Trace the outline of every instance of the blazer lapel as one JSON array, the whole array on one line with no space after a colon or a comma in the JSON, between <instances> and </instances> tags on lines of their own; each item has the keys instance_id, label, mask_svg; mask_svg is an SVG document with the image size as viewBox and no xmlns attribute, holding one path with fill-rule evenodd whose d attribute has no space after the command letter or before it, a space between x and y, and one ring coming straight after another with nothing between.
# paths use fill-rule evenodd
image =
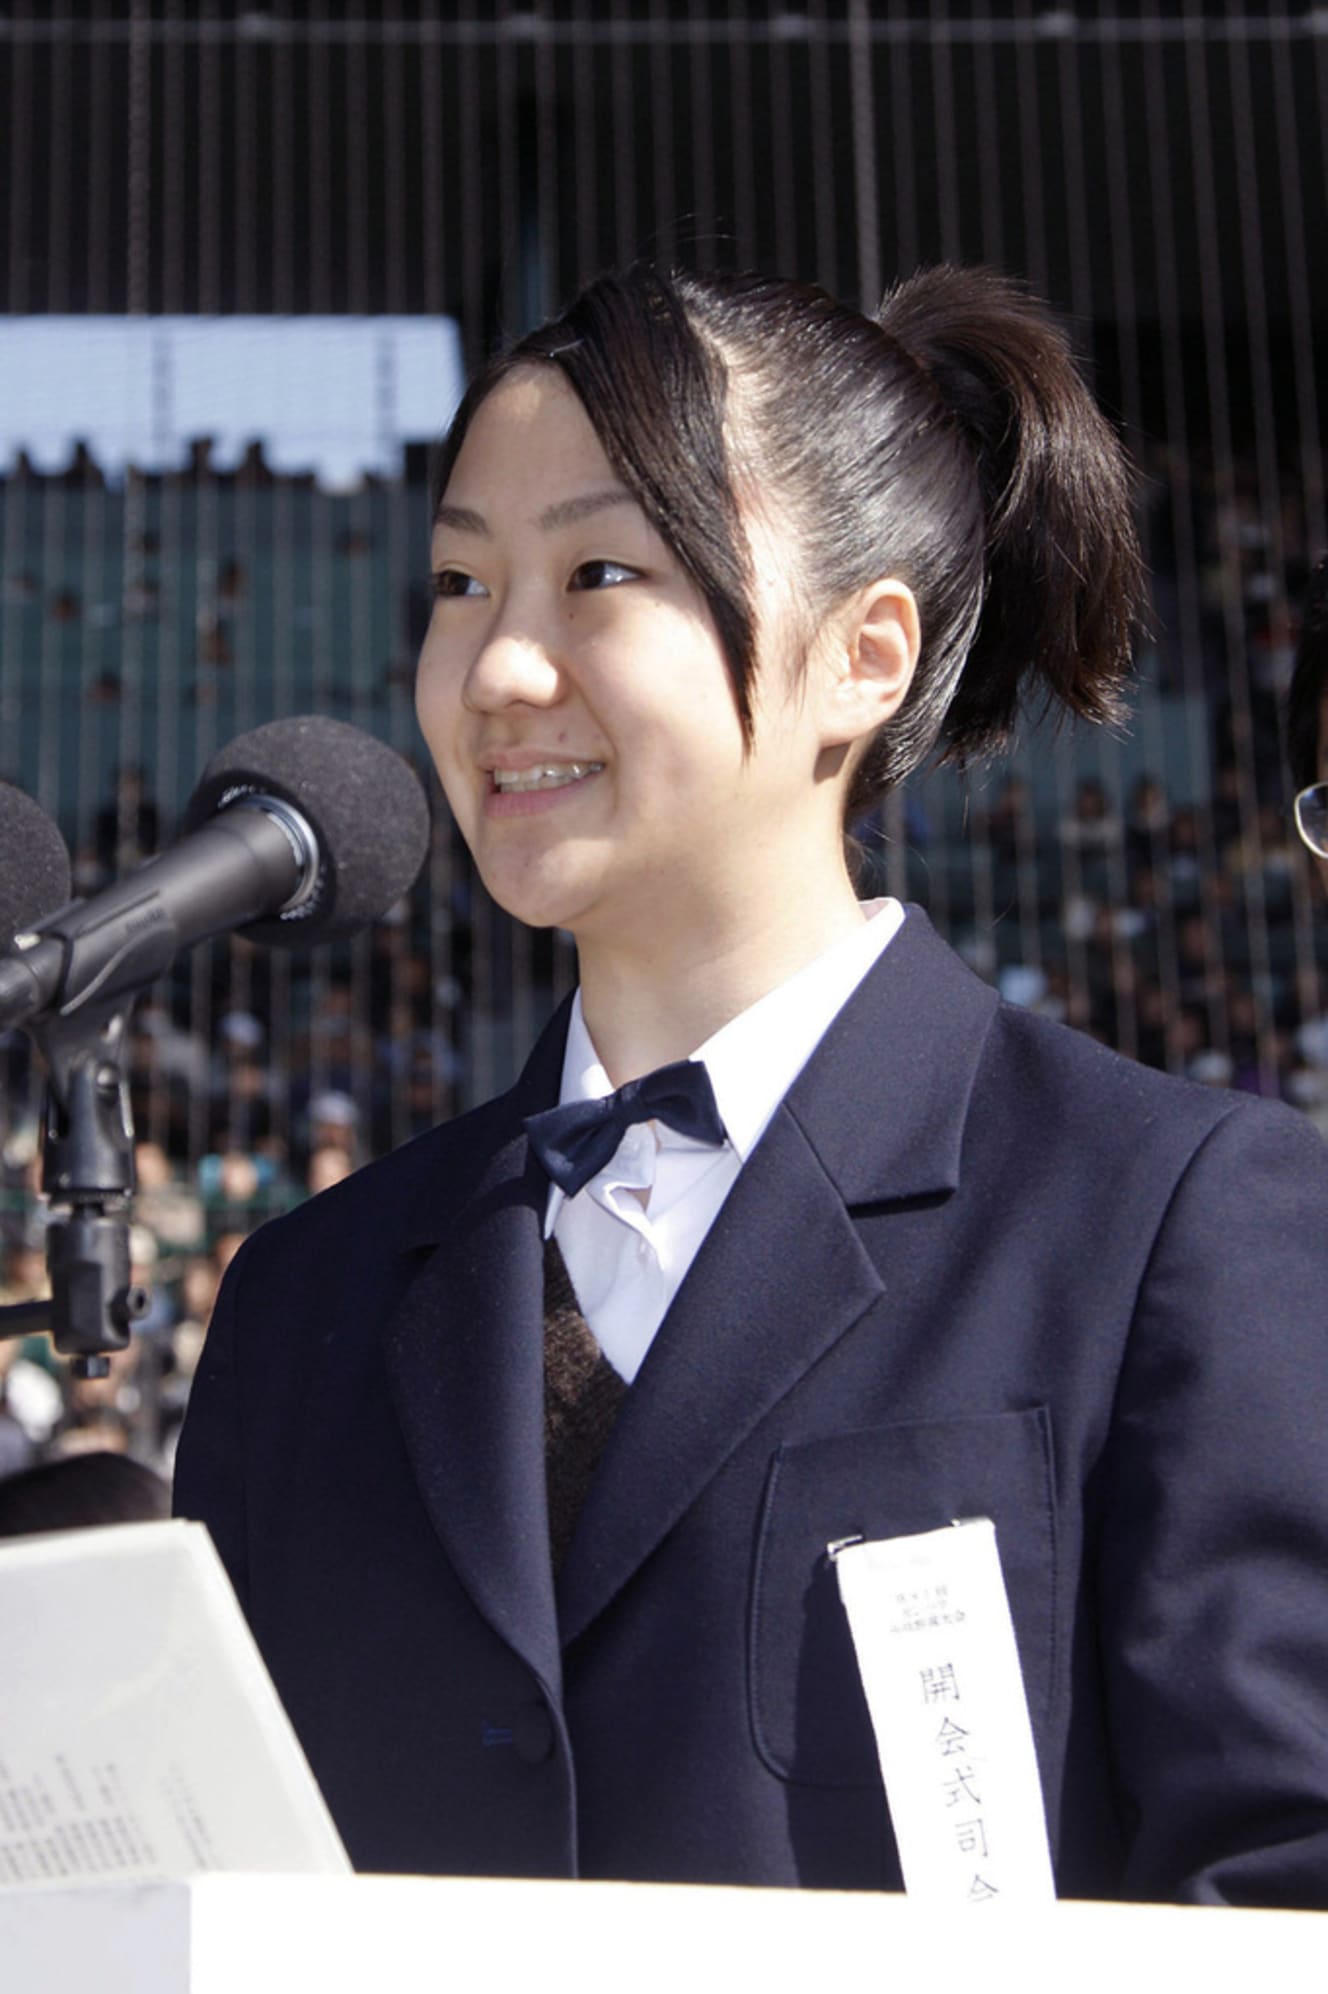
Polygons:
<instances>
[{"instance_id":1,"label":"blazer lapel","mask_svg":"<svg viewBox=\"0 0 1328 1994\"><path fill-rule=\"evenodd\" d=\"M764 1415L879 1296L881 1284L845 1215L842 1199L817 1164L792 1118L782 1109L743 1171L690 1270L627 1398L596 1474L558 1582L559 1617L563 1644L570 1644L614 1596ZM796 1209L797 1255L788 1254L789 1210Z\"/></svg>"},{"instance_id":2,"label":"blazer lapel","mask_svg":"<svg viewBox=\"0 0 1328 1994\"><path fill-rule=\"evenodd\" d=\"M958 1186L963 1132L974 1077L997 1000L940 942L920 911L912 908L900 934L831 1027L748 1161L688 1274L629 1394L597 1473L558 1584L561 1637L566 1646L601 1612L752 1430L885 1291L883 1280L859 1241L851 1210L946 1194Z\"/></svg>"},{"instance_id":3,"label":"blazer lapel","mask_svg":"<svg viewBox=\"0 0 1328 1994\"><path fill-rule=\"evenodd\" d=\"M556 1098L566 1021L565 1007L547 1028L515 1090L470 1119L474 1137L446 1168L424 1173L414 1208L403 1214L407 1251L416 1254L443 1235L384 1327L385 1350L398 1416L422 1499L455 1569L478 1611L527 1663L555 1700L560 1694L560 1661L550 1557L543 1441L543 1218L549 1185L530 1157L521 1118Z\"/></svg>"}]
</instances>

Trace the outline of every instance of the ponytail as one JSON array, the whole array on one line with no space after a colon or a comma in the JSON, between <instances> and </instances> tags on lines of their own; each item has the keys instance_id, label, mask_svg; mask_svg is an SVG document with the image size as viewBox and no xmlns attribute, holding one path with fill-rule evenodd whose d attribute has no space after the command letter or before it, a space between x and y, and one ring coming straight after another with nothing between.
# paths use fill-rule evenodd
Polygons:
<instances>
[{"instance_id":1,"label":"ponytail","mask_svg":"<svg viewBox=\"0 0 1328 1994\"><path fill-rule=\"evenodd\" d=\"M1064 334L1043 309L993 270L941 267L918 274L886 294L878 321L930 380L974 453L983 514L984 576L980 613L939 735L945 755L961 760L987 751L1006 740L1020 705L1041 699L1093 722L1118 720L1142 589L1142 572L1124 454L1076 367Z\"/></svg>"}]
</instances>

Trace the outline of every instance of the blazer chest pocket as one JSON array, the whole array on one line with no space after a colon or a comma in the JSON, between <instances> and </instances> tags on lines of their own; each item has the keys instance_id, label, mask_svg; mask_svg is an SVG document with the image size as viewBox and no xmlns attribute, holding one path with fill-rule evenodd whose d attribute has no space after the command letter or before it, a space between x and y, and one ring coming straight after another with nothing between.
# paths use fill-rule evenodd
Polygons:
<instances>
[{"instance_id":1,"label":"blazer chest pocket","mask_svg":"<svg viewBox=\"0 0 1328 1994\"><path fill-rule=\"evenodd\" d=\"M832 1787L862 1787L880 1784L875 1744L836 1578L826 1554L827 1542L855 1534L874 1539L924 1532L964 1517L987 1516L994 1521L1035 1737L1045 1730L1054 1676L1056 1559L1049 1415L1043 1407L1029 1411L888 1425L781 1448L771 1462L759 1529L750 1607L749 1695L756 1746L766 1764L782 1779Z\"/></svg>"}]
</instances>

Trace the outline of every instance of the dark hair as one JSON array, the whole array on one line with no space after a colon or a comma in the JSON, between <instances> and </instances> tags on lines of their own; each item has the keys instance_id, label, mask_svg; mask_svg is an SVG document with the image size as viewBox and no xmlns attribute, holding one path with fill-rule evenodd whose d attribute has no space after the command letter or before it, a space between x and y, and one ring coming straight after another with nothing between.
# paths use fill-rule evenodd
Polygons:
<instances>
[{"instance_id":1,"label":"dark hair","mask_svg":"<svg viewBox=\"0 0 1328 1994\"><path fill-rule=\"evenodd\" d=\"M830 608L886 573L909 583L919 603L922 650L907 700L862 756L849 800L850 819L933 752L962 761L1002 744L1028 692L1094 720L1116 718L1142 586L1124 454L1076 368L1065 337L1042 307L995 271L938 266L893 288L873 321L813 287L755 276L667 275L645 266L595 280L561 318L523 339L473 381L440 452L433 485L439 501L477 408L507 373L536 361L556 365L580 399L610 462L707 599L726 657L744 730L751 737L756 618L743 506L762 508L798 553L789 568L812 634Z\"/></svg>"},{"instance_id":2,"label":"dark hair","mask_svg":"<svg viewBox=\"0 0 1328 1994\"><path fill-rule=\"evenodd\" d=\"M170 1516L170 1490L164 1479L136 1460L108 1451L98 1451L49 1461L0 1480L0 1538L95 1525L162 1520Z\"/></svg>"},{"instance_id":3,"label":"dark hair","mask_svg":"<svg viewBox=\"0 0 1328 1994\"><path fill-rule=\"evenodd\" d=\"M1294 787L1298 791L1313 784L1319 777L1320 712L1323 695L1328 689L1328 556L1323 557L1311 576L1302 619L1302 627L1286 708L1287 751Z\"/></svg>"}]
</instances>

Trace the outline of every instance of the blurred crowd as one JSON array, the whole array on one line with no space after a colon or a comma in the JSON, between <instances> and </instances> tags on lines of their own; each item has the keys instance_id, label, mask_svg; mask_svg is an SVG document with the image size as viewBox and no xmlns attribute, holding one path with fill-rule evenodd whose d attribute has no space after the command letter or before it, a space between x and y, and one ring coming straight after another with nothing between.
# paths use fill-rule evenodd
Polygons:
<instances>
[{"instance_id":1,"label":"blurred crowd","mask_svg":"<svg viewBox=\"0 0 1328 1994\"><path fill-rule=\"evenodd\" d=\"M1316 914L1314 877L1291 829L1279 716L1296 644L1296 610L1314 552L1301 487L1275 509L1264 505L1253 458L1219 474L1196 453L1176 464L1159 449L1142 463L1143 525L1155 600L1143 667L1152 692L1200 717L1202 785L1165 767L1118 782L1080 771L1049 798L1020 763L968 791L961 830L930 827L925 785L904 799L909 889L960 951L1011 1000L1049 1013L1142 1061L1206 1083L1279 1096L1304 1110L1328 1137L1328 923ZM151 1310L105 1380L72 1380L44 1336L0 1341L0 1479L78 1455L113 1453L167 1478L192 1376L222 1273L250 1229L503 1083L569 974L557 940L512 930L475 890L466 855L440 810L426 882L352 945L308 958L257 949L238 936L192 953L135 1008L125 1054L137 1138L133 1276L151 1290ZM277 612L302 630L321 579L342 640L355 625L354 656L374 659L368 699L404 700L427 603L401 548L386 488L325 516L329 562L287 589L253 562L221 543L191 555L151 519L123 537L124 565L108 595L63 578L48 577L30 550L5 563L1 609L17 649L72 660L87 712L123 706L121 679L103 666L130 627L182 628L174 612L188 600L178 699L213 704L267 685ZM32 1301L47 1292L39 1158L41 1079L22 1034L0 1039L0 1302ZM123 761L70 836L76 893L88 894L140 864L172 836L174 811L139 765ZM218 479L202 444L174 486L201 497L277 486L257 447L230 480ZM106 490L85 451L57 481L21 467L7 494ZM868 840L865 891L899 887L898 859ZM337 591L373 610L341 616Z\"/></svg>"},{"instance_id":2,"label":"blurred crowd","mask_svg":"<svg viewBox=\"0 0 1328 1994\"><path fill-rule=\"evenodd\" d=\"M74 1379L45 1334L0 1341L0 1477L75 1454L105 1452L128 1455L168 1477L180 1421L222 1273L249 1229L281 1206L281 1197L266 1196L258 1157L238 1149L208 1158L209 1172L188 1175L174 1166L159 1143L147 1139L136 1144L138 1187L131 1230L131 1280L149 1290L150 1304L126 1350L111 1355L106 1378ZM25 1137L16 1131L6 1148L7 1209L0 1233L3 1257L0 1304L30 1302L49 1296L45 1246L45 1207L36 1195L37 1154L24 1159ZM326 1151L319 1165L325 1171L350 1169L349 1153Z\"/></svg>"},{"instance_id":3,"label":"blurred crowd","mask_svg":"<svg viewBox=\"0 0 1328 1994\"><path fill-rule=\"evenodd\" d=\"M274 997L271 957L236 938L214 946L213 1038L190 1024L188 965L175 991L169 984L138 1004L128 1034L126 1062L136 1139L131 1279L151 1292L151 1305L126 1351L111 1357L108 1378L73 1380L44 1335L0 1341L0 1477L43 1461L92 1450L122 1452L168 1476L189 1386L222 1273L253 1227L339 1181L367 1157L432 1124L451 1109L456 1054L445 1029L422 1026L390 977L359 1016L351 977L288 979ZM15 1034L0 1044L10 1077L0 1150L0 1305L46 1297L46 1205L41 1197L40 1074L23 1035ZM307 1021L299 1029L273 1031L273 1007L291 1001L292 989ZM390 921L378 926L389 944L395 931Z\"/></svg>"},{"instance_id":4,"label":"blurred crowd","mask_svg":"<svg viewBox=\"0 0 1328 1994\"><path fill-rule=\"evenodd\" d=\"M988 904L1011 912L1001 944L974 933L959 943L1008 998L1055 1016L1144 1063L1203 1082L1283 1098L1309 1112L1328 1135L1328 988L1315 916L1316 879L1281 801L1241 804L1239 772L1228 764L1209 803L1174 805L1159 778L1142 774L1118 802L1098 778L1082 777L1061 820L1042 831L1032 813L1026 780L1008 777L973 827L989 854Z\"/></svg>"}]
</instances>

